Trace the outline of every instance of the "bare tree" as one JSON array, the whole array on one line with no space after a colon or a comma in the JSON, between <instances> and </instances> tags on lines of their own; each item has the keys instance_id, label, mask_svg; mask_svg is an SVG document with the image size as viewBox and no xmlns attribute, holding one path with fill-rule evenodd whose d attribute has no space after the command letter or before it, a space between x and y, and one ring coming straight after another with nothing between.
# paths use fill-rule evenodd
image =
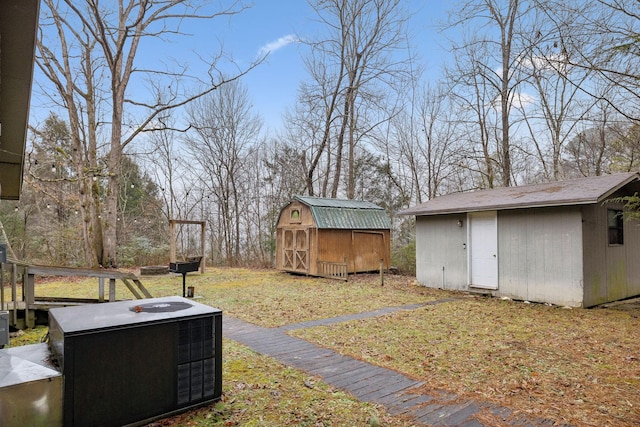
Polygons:
<instances>
[{"instance_id":1,"label":"bare tree","mask_svg":"<svg viewBox=\"0 0 640 427\"><path fill-rule=\"evenodd\" d=\"M463 139L466 146L464 150L466 155L459 164L459 168L468 170L481 177L479 187L492 188L496 185L498 159L496 158L499 151L499 139L496 134L499 130L498 120L495 107L496 92L495 87L486 79L486 63L490 62L490 58L482 45L473 43L461 47L459 53L465 60L455 61L446 69L446 78L452 87L451 95L458 112L459 127L466 128Z\"/></svg>"},{"instance_id":2,"label":"bare tree","mask_svg":"<svg viewBox=\"0 0 640 427\"><path fill-rule=\"evenodd\" d=\"M201 166L197 172L198 180L202 187L214 196L217 210L217 228L223 237L226 259L228 265L235 265L241 261L241 240L244 235L241 219L247 169L244 159L251 147L259 141L262 123L260 118L252 112L246 88L238 80L222 86L219 90L197 100L188 108L191 125L194 131L187 135L186 143L192 154L194 164Z\"/></svg>"},{"instance_id":3,"label":"bare tree","mask_svg":"<svg viewBox=\"0 0 640 427\"><path fill-rule=\"evenodd\" d=\"M580 90L594 98L608 103L615 112L631 121L638 121L638 111L640 107L640 50L638 46L640 15L637 2L620 0L597 0L592 2L578 2L550 1L553 10L568 11L575 16L569 28L573 33L584 34L589 37L589 43L585 45L570 58L570 64L574 67L593 71L600 81L599 86L589 85L580 85ZM617 90L600 99L596 89L602 85L615 87Z\"/></svg>"},{"instance_id":4,"label":"bare tree","mask_svg":"<svg viewBox=\"0 0 640 427\"><path fill-rule=\"evenodd\" d=\"M310 85L302 83L300 87L297 101L292 111L287 111L284 116L285 127L283 136L291 146L300 147L299 161L305 171L304 181L307 193L312 196L317 195L326 196L330 172L319 168L321 159L325 158L327 169L331 163L331 131L332 121L330 113L336 108L333 101L337 96L331 95L327 96L326 92L317 93ZM319 85L319 89L324 90L327 86Z\"/></svg>"},{"instance_id":5,"label":"bare tree","mask_svg":"<svg viewBox=\"0 0 640 427\"><path fill-rule=\"evenodd\" d=\"M184 190L187 186L187 182L192 178L189 173L188 159L180 155L182 151L178 137L182 132L176 131L174 118L168 117L162 121L164 129L151 133L148 138L144 156L147 162L147 171L159 186L164 205L164 214L166 221L173 219L188 219L185 211L185 197Z\"/></svg>"},{"instance_id":6,"label":"bare tree","mask_svg":"<svg viewBox=\"0 0 640 427\"><path fill-rule=\"evenodd\" d=\"M135 63L145 40L165 40L185 35L181 29L185 20L208 19L237 13L244 8L239 2L233 2L219 10L213 11L188 0L122 0L106 5L90 0L80 2L72 0L43 0L40 37L37 42L37 65L53 86L52 100L67 111L73 152L72 164L76 171L79 187L79 207L83 221L86 261L89 265L116 266L116 223L121 161L125 149L142 132L154 129L158 117L213 91L224 83L237 77L224 79L216 70L216 58L211 61L208 73L197 78L198 84L205 89L190 93L183 86L188 76L184 68L148 70ZM160 87L170 87L167 99L159 97L146 101L132 91L131 82L143 83L144 75L157 92ZM105 195L101 191L102 180L106 189ZM93 180L94 175L101 179Z\"/></svg>"},{"instance_id":7,"label":"bare tree","mask_svg":"<svg viewBox=\"0 0 640 427\"><path fill-rule=\"evenodd\" d=\"M305 86L303 102L310 103L322 119L320 129L321 135L309 158L304 157L307 170L307 190L310 195L316 194L314 186L320 161L324 158L326 178L322 186L322 195L327 195L327 185L330 181L330 195L336 198L342 178L344 159L346 153L346 196L353 199L355 192L355 176L356 146L371 129L375 127L376 122L367 123L366 111L378 108L384 92L389 97L393 93L387 90L404 71L405 60L398 60L399 51L405 43L404 25L407 18L403 11L400 0L319 0L312 3L319 20L327 30L326 35L315 41L308 41L312 51L305 61L314 84Z\"/></svg>"},{"instance_id":8,"label":"bare tree","mask_svg":"<svg viewBox=\"0 0 640 427\"><path fill-rule=\"evenodd\" d=\"M477 92L475 96L484 101L474 103L480 126L489 124L484 117L488 106L485 101L488 96L493 98L490 104L499 112L497 128L493 129L480 128L480 135L484 138L495 132L497 143L497 160L500 167L500 177L502 186L510 186L512 182L511 150L512 114L515 91L521 82L520 65L520 56L524 49L520 35L531 29L527 28L527 19L532 7L530 2L518 0L483 0L466 2L459 10L453 12L453 19L447 28L457 30L468 26L473 33L464 37L460 41L452 40L458 76L465 77L461 79L453 75L455 85L472 83L471 87L476 88ZM493 185L493 172L489 166L490 162L486 162L489 188ZM488 141L483 141L484 156L492 156L487 151ZM483 55L477 56L476 51L481 51Z\"/></svg>"},{"instance_id":9,"label":"bare tree","mask_svg":"<svg viewBox=\"0 0 640 427\"><path fill-rule=\"evenodd\" d=\"M407 110L393 118L390 123L392 131L386 140L391 141L385 151L389 159L393 159L393 164L398 176L409 175L401 186L406 191L413 188L412 197L407 197L411 202L421 203L447 191L447 182L453 170L458 167L459 155L461 147L457 142L461 139L456 133L456 124L452 117L450 100L443 87L426 86L418 90L412 104L407 106ZM399 170L407 170L403 174Z\"/></svg>"},{"instance_id":10,"label":"bare tree","mask_svg":"<svg viewBox=\"0 0 640 427\"><path fill-rule=\"evenodd\" d=\"M618 128L619 116L613 107L607 101L600 101L585 120L581 122L582 128L567 145L566 164L566 169L575 176L598 176L611 172L614 144L619 136Z\"/></svg>"},{"instance_id":11,"label":"bare tree","mask_svg":"<svg viewBox=\"0 0 640 427\"><path fill-rule=\"evenodd\" d=\"M446 77L458 102L463 124L470 126L469 155L459 163L462 167L482 174L485 186L492 187L494 182L500 180L503 186L515 184L516 180L562 179L580 170L584 173L604 173L608 168L606 160L611 131L618 128L620 116L637 121L640 63L640 51L637 47L639 15L635 4L617 0L598 0L592 3L575 0L481 0L464 2L461 8L454 11L445 29L457 31L452 36L452 51L457 55L447 69ZM598 138L577 138L589 128L603 130ZM528 129L528 139L523 138L522 125ZM587 153L595 157L585 159ZM604 110L603 103L611 107Z\"/></svg>"},{"instance_id":12,"label":"bare tree","mask_svg":"<svg viewBox=\"0 0 640 427\"><path fill-rule=\"evenodd\" d=\"M620 125L615 129L617 137L613 143L613 152L612 161L614 170L624 172L636 171L640 169L640 125L634 123L630 125Z\"/></svg>"},{"instance_id":13,"label":"bare tree","mask_svg":"<svg viewBox=\"0 0 640 427\"><path fill-rule=\"evenodd\" d=\"M524 119L540 165L546 180L558 180L563 178L561 169L563 149L569 139L575 134L574 130L596 101L591 97L585 96L580 88L589 84L592 73L590 69L572 66L571 63L588 42L589 36L583 32L574 31L573 25L579 10L556 9L553 4L540 1L530 20L530 30L521 35L525 49L521 56L521 69L527 85L520 85L518 96L520 102L514 103L514 107L519 109ZM528 96L523 90L533 90L534 96Z\"/></svg>"},{"instance_id":14,"label":"bare tree","mask_svg":"<svg viewBox=\"0 0 640 427\"><path fill-rule=\"evenodd\" d=\"M290 201L292 196L303 194L305 189L305 170L300 160L302 156L301 152L297 145L292 143L284 142L285 137L276 137L264 143L262 149L264 155L261 160L264 164L264 173L263 178L265 183L269 188L268 193L274 197L273 208L279 212L280 208Z\"/></svg>"}]
</instances>

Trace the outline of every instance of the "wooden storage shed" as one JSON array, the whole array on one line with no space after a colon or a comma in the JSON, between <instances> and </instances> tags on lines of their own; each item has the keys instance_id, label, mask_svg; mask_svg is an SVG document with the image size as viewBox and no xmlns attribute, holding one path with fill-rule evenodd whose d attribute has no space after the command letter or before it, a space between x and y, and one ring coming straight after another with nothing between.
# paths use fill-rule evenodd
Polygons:
<instances>
[{"instance_id":1,"label":"wooden storage shed","mask_svg":"<svg viewBox=\"0 0 640 427\"><path fill-rule=\"evenodd\" d=\"M316 276L341 278L346 279L349 273L376 271L389 268L390 260L390 220L384 209L372 203L364 201L295 196L281 211L277 223L276 268L285 271Z\"/></svg>"},{"instance_id":2,"label":"wooden storage shed","mask_svg":"<svg viewBox=\"0 0 640 427\"><path fill-rule=\"evenodd\" d=\"M419 283L431 287L457 290L486 292L496 296L575 307L587 307L640 295L640 227L637 221L623 220L623 205L611 199L640 192L640 176L636 173L624 173L541 184L452 194L435 198L400 213L416 216L416 277Z\"/></svg>"}]
</instances>

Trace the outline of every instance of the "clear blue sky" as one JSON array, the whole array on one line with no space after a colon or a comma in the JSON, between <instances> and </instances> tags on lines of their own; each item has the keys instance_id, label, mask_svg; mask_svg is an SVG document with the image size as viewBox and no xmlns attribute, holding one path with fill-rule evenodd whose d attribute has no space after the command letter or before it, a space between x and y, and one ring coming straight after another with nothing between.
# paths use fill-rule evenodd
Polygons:
<instances>
[{"instance_id":1,"label":"clear blue sky","mask_svg":"<svg viewBox=\"0 0 640 427\"><path fill-rule=\"evenodd\" d=\"M225 48L240 64L246 64L256 57L262 50L270 50L270 54L265 63L250 72L244 80L255 107L270 128L280 127L282 113L294 104L297 90L301 81L308 78L302 62L302 47L295 43L295 35L306 36L313 36L317 29L315 13L305 0L282 0L276 1L256 0L253 7L232 18L228 21L218 22L217 29L224 31ZM415 13L410 22L411 29L414 35L414 47L421 58L421 63L431 74L437 74L442 60L441 46L444 41L433 26L436 20L445 18L446 7L451 7L452 3L435 0L406 0L404 5L411 13Z\"/></svg>"},{"instance_id":2,"label":"clear blue sky","mask_svg":"<svg viewBox=\"0 0 640 427\"><path fill-rule=\"evenodd\" d=\"M295 40L297 34L304 36L313 25L312 20L314 13L305 0L283 0L277 1L257 0L253 7L232 18L229 23L229 30L225 35L225 48L231 52L235 58L246 64L265 51L271 51L265 62L251 72L243 79L258 110L270 127L277 126L286 107L293 105L299 83L306 76L302 61L302 48Z\"/></svg>"},{"instance_id":3,"label":"clear blue sky","mask_svg":"<svg viewBox=\"0 0 640 427\"><path fill-rule=\"evenodd\" d=\"M318 32L315 13L305 0L254 0L254 6L232 17L219 17L213 20L187 20L180 30L193 36L183 37L170 44L162 40L144 39L137 58L137 66L141 68L156 68L160 62L167 62L167 58L172 58L181 64L187 64L194 75L206 71L196 53L203 56L218 53L222 42L225 51L241 67L246 66L258 57L261 52L270 51L267 60L243 78L243 83L247 88L256 112L263 117L266 127L273 131L280 128L282 115L285 110L293 107L300 82L308 78L302 62L303 47L294 41L297 34L301 37L314 37ZM443 39L434 28L435 21L444 18L444 13L453 3L435 0L403 0L403 5L413 16L410 23L411 30L414 35L414 48L421 57L421 65L433 74L437 74L442 61L442 52L439 46L443 44ZM37 80L46 82L41 74L36 70L32 100L32 124L37 125L48 115L50 106L38 87ZM59 113L63 118L67 114Z\"/></svg>"}]
</instances>

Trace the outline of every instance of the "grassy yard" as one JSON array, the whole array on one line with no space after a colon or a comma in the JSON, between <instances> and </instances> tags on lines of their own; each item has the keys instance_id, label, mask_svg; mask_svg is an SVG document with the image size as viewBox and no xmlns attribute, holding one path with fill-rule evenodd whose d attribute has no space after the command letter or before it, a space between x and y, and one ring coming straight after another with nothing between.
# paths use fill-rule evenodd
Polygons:
<instances>
[{"instance_id":1,"label":"grassy yard","mask_svg":"<svg viewBox=\"0 0 640 427\"><path fill-rule=\"evenodd\" d=\"M569 309L446 292L417 286L412 277L388 276L381 287L377 275L360 275L345 282L294 276L270 270L228 269L209 268L205 275L194 273L187 275L187 284L194 287L198 301L223 309L225 314L268 327L373 310L383 307L439 300L453 297L457 300L374 318L294 331L295 335L369 362L397 370L428 384L428 393L443 390L454 392L465 398L488 401L507 406L516 412L580 426L640 426L640 312L611 309ZM287 425L310 426L372 425L409 426L409 421L388 416L381 407L362 403L314 378L310 378L232 342L224 341L224 395L221 403L156 423L160 425L228 426L239 425ZM98 284L89 281L47 282L40 279L35 295L96 297ZM182 277L172 275L140 278L154 296L179 295L182 291ZM117 297L130 298L123 286Z\"/></svg>"}]
</instances>

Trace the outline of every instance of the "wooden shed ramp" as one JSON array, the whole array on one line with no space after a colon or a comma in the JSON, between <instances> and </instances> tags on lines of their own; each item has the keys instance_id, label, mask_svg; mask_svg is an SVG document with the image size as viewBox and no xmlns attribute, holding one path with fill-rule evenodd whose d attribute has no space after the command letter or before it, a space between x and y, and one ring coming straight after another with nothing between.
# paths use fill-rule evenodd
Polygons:
<instances>
[{"instance_id":1,"label":"wooden shed ramp","mask_svg":"<svg viewBox=\"0 0 640 427\"><path fill-rule=\"evenodd\" d=\"M116 301L116 284L120 280L130 292L135 299L151 298L152 296L139 279L132 273L108 269L88 269L31 265L13 261L4 264L0 263L0 309L10 311L10 325L17 328L35 327L37 310L47 310L52 307L90 303L111 302ZM96 298L73 298L36 295L36 276L47 277L85 277L97 279L97 293ZM7 288L5 281L5 276L9 277Z\"/></svg>"}]
</instances>

